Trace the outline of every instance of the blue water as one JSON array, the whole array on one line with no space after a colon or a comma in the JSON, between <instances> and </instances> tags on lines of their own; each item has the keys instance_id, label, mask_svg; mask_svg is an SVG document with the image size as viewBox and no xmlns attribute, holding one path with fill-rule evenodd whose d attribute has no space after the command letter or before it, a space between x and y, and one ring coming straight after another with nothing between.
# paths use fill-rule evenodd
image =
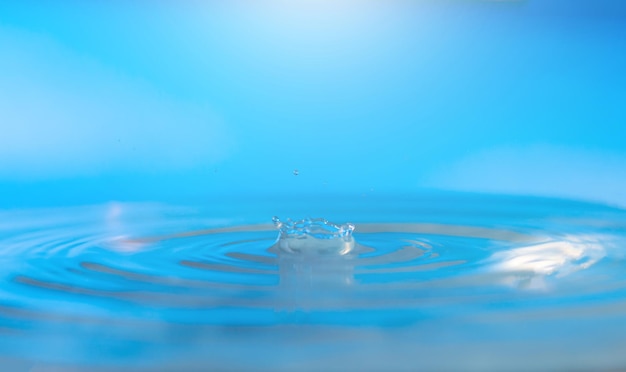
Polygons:
<instances>
[{"instance_id":1,"label":"blue water","mask_svg":"<svg viewBox=\"0 0 626 372\"><path fill-rule=\"evenodd\" d=\"M311 198L271 197L206 201L188 205L148 203L111 203L91 206L51 209L8 210L0 213L0 362L12 370L178 370L462 370L589 370L625 368L626 315L626 211L608 206L557 199L468 194L433 193L403 196Z\"/></svg>"},{"instance_id":2,"label":"blue water","mask_svg":"<svg viewBox=\"0 0 626 372\"><path fill-rule=\"evenodd\" d=\"M9 371L381 371L626 370L626 269L626 127L626 0L458 1L454 0L176 1L0 1L0 372Z\"/></svg>"}]
</instances>

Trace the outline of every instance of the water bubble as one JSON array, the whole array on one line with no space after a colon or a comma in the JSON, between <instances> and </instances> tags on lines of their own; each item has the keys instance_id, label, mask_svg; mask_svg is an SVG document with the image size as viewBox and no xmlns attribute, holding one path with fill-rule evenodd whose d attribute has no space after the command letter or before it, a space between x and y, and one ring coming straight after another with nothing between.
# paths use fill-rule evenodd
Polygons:
<instances>
[{"instance_id":1,"label":"water bubble","mask_svg":"<svg viewBox=\"0 0 626 372\"><path fill-rule=\"evenodd\" d=\"M294 169L293 172L294 176L298 176L299 174L299 173L298 169Z\"/></svg>"}]
</instances>

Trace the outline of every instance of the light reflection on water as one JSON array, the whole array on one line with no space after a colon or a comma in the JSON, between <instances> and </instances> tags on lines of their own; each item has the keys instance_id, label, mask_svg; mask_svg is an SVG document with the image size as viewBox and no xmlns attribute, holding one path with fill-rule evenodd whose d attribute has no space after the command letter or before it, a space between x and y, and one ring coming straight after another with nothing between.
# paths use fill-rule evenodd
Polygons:
<instances>
[{"instance_id":1,"label":"light reflection on water","mask_svg":"<svg viewBox=\"0 0 626 372\"><path fill-rule=\"evenodd\" d=\"M418 199L377 201L362 209L348 208L354 225L334 225L320 219L272 223L264 208L244 207L245 212L212 206L204 209L150 204L122 204L53 210L8 211L0 214L0 261L3 267L0 290L0 361L42 370L50 366L87 370L99 365L106 369L230 369L239 370L452 369L625 368L626 360L618 350L626 344L626 320L624 246L626 211L597 205L519 198L506 201L485 199L473 204L453 204ZM292 217L300 217L316 207L294 207ZM328 213L341 216L342 205ZM367 214L367 207L375 211L376 219ZM529 352L540 356L527 359Z\"/></svg>"}]
</instances>

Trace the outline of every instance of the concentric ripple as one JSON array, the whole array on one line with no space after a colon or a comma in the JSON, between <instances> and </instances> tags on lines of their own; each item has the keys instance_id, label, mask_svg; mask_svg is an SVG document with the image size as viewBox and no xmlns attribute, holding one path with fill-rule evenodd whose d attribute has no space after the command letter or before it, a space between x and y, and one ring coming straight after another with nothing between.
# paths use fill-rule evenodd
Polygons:
<instances>
[{"instance_id":1,"label":"concentric ripple","mask_svg":"<svg viewBox=\"0 0 626 372\"><path fill-rule=\"evenodd\" d=\"M420 199L406 202L406 212L386 212L386 203L370 207L381 212L377 220L368 219L365 212L354 213L350 221L313 218L282 220L258 211L241 220L241 213L144 204L120 204L56 210L11 211L0 214L0 262L3 268L0 289L0 356L36 365L60 364L86 369L104 365L108 368L221 369L343 369L347 367L409 369L417 363L424 368L498 369L515 360L527 367L598 366L599 355L605 368L626 366L626 357L609 352L626 339L617 331L626 329L626 273L624 260L626 213L619 209L580 203L527 199L513 200L488 211L444 204L438 209ZM561 345L538 363L524 359L523 354L555 344ZM567 357L573 349L578 352L577 364ZM457 359L444 358L454 351Z\"/></svg>"}]
</instances>

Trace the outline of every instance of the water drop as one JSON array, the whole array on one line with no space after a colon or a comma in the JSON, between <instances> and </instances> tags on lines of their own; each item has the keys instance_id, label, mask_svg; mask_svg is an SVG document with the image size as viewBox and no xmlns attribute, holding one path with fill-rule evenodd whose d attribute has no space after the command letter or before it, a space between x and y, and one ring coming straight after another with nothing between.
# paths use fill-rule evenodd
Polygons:
<instances>
[{"instance_id":1,"label":"water drop","mask_svg":"<svg viewBox=\"0 0 626 372\"><path fill-rule=\"evenodd\" d=\"M276 227L276 228L281 229L282 225L283 225L279 218L280 217L274 216L273 215L272 220L273 222Z\"/></svg>"},{"instance_id":2,"label":"water drop","mask_svg":"<svg viewBox=\"0 0 626 372\"><path fill-rule=\"evenodd\" d=\"M298 176L299 174L299 173L298 169L294 169L293 174L295 175L293 176Z\"/></svg>"}]
</instances>

